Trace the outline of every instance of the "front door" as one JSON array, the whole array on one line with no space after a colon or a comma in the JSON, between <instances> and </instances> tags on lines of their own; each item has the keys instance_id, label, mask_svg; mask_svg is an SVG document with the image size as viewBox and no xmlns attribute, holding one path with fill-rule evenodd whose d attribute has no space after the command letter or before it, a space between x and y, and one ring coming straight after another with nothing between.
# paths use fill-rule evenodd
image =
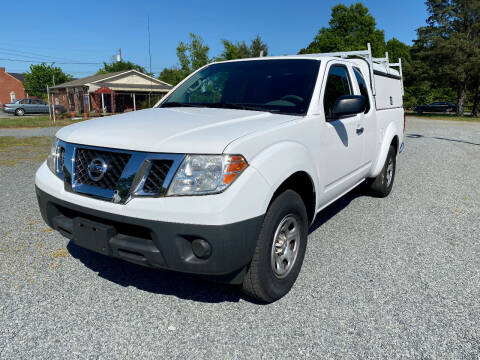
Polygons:
<instances>
[{"instance_id":1,"label":"front door","mask_svg":"<svg viewBox=\"0 0 480 360\"><path fill-rule=\"evenodd\" d=\"M330 63L327 69L328 76L321 93L325 116L325 120L322 127L322 133L320 137L322 140L323 164L320 164L320 171L325 184L324 191L325 199L330 200L335 198L356 184L361 178L364 172L362 171L363 157L362 119L360 115L355 115L338 118L334 118L333 113L334 107L337 100L341 96L354 94L351 77L351 69L346 65L339 63Z\"/></svg>"}]
</instances>

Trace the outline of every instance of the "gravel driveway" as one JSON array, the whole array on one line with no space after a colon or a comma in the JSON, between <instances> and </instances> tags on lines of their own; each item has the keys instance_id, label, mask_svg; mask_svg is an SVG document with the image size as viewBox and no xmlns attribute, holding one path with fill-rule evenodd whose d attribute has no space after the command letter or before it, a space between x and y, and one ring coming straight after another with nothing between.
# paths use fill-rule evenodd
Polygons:
<instances>
[{"instance_id":1,"label":"gravel driveway","mask_svg":"<svg viewBox=\"0 0 480 360\"><path fill-rule=\"evenodd\" d=\"M275 359L314 358L480 358L480 124L425 120L409 118L407 126L406 152L399 157L396 181L392 194L386 199L370 198L356 190L336 202L319 215L312 229L304 265L296 284L286 297L271 305L254 304L230 287L209 283L185 275L147 269L92 253L76 246L48 228L41 220L35 198L33 178L38 162L23 161L13 166L0 166L0 207L0 358L129 358L264 358Z\"/></svg>"}]
</instances>

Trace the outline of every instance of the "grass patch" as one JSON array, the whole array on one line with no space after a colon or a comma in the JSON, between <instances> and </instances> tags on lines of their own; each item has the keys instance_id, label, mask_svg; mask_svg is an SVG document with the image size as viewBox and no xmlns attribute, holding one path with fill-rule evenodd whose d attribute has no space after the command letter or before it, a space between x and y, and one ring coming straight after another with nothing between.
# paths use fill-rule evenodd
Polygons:
<instances>
[{"instance_id":1,"label":"grass patch","mask_svg":"<svg viewBox=\"0 0 480 360\"><path fill-rule=\"evenodd\" d=\"M476 122L480 122L480 117L466 116L459 116L447 114L424 113L423 114L413 113L412 113L408 113L406 116L411 117L434 120L442 120L459 121Z\"/></svg>"},{"instance_id":2,"label":"grass patch","mask_svg":"<svg viewBox=\"0 0 480 360\"><path fill-rule=\"evenodd\" d=\"M67 119L59 119L54 123L50 120L49 116L27 116L23 117L16 117L0 118L0 128L34 128L45 127L60 126L65 126L83 121L84 119L77 120Z\"/></svg>"},{"instance_id":3,"label":"grass patch","mask_svg":"<svg viewBox=\"0 0 480 360\"><path fill-rule=\"evenodd\" d=\"M29 161L40 162L46 159L52 140L52 138L48 136L38 137L28 137L20 138L8 136L0 136L0 165L13 166L22 161Z\"/></svg>"},{"instance_id":4,"label":"grass patch","mask_svg":"<svg viewBox=\"0 0 480 360\"><path fill-rule=\"evenodd\" d=\"M11 147L21 147L28 146L26 147L37 146L48 146L52 143L52 138L48 136L44 136L28 137L19 138L11 136L0 136L0 150Z\"/></svg>"}]
</instances>

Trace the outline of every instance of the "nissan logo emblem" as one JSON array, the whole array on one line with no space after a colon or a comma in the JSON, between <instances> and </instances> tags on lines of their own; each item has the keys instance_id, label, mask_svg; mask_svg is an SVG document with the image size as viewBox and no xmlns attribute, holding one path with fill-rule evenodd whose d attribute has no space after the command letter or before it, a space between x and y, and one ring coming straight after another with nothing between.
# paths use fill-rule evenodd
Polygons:
<instances>
[{"instance_id":1,"label":"nissan logo emblem","mask_svg":"<svg viewBox=\"0 0 480 360\"><path fill-rule=\"evenodd\" d=\"M93 181L97 182L101 180L104 176L106 172L108 167L105 161L102 157L97 157L93 159L92 159L89 165L88 166L88 172L89 178Z\"/></svg>"}]
</instances>

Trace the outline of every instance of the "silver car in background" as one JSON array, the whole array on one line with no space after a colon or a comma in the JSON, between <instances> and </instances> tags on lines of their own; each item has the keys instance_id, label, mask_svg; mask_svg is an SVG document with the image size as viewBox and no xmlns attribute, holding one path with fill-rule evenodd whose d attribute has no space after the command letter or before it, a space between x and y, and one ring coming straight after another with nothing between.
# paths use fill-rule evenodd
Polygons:
<instances>
[{"instance_id":1,"label":"silver car in background","mask_svg":"<svg viewBox=\"0 0 480 360\"><path fill-rule=\"evenodd\" d=\"M49 112L49 107L48 103L42 100L38 99L26 99L19 99L12 103L7 103L2 105L3 112L15 114L17 116L22 116L25 114L35 114L33 113L43 114L41 113L48 114ZM54 110L57 115L65 112L66 110L64 106L58 105L53 105Z\"/></svg>"}]
</instances>

